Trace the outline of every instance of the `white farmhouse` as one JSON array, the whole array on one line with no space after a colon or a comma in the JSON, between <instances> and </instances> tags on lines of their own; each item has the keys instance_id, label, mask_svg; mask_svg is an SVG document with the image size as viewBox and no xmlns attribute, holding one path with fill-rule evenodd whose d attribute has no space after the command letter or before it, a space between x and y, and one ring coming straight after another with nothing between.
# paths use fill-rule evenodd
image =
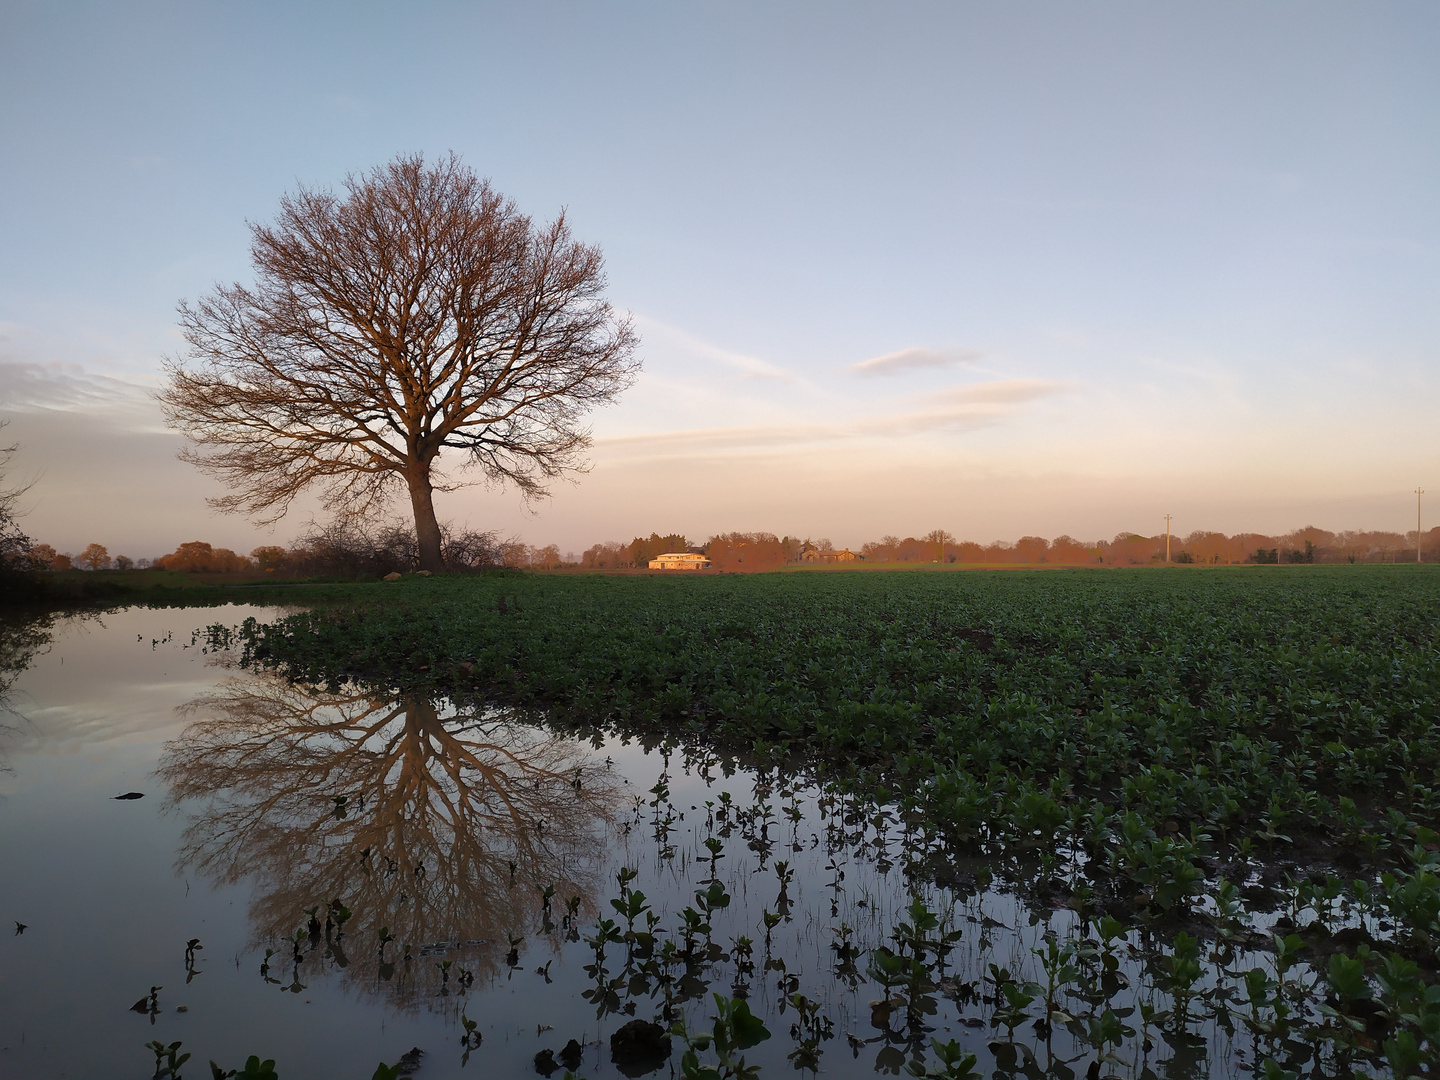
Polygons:
<instances>
[{"instance_id":1,"label":"white farmhouse","mask_svg":"<svg viewBox=\"0 0 1440 1080\"><path fill-rule=\"evenodd\" d=\"M649 561L649 568L663 570L698 570L709 569L713 564L704 554L685 552L683 553L669 553L661 554Z\"/></svg>"}]
</instances>

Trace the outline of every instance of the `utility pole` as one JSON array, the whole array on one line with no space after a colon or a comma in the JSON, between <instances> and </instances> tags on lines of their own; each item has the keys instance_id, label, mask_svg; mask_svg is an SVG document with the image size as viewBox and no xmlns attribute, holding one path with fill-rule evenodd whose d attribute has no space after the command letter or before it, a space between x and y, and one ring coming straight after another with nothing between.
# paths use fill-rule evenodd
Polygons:
<instances>
[{"instance_id":1,"label":"utility pole","mask_svg":"<svg viewBox=\"0 0 1440 1080\"><path fill-rule=\"evenodd\" d=\"M1418 565L1422 562L1421 547L1422 542L1421 527L1421 497L1425 491L1418 487L1414 490L1417 495L1417 539L1416 560Z\"/></svg>"},{"instance_id":2,"label":"utility pole","mask_svg":"<svg viewBox=\"0 0 1440 1080\"><path fill-rule=\"evenodd\" d=\"M1166 528L1165 562L1168 564L1171 560L1170 530L1172 515L1165 514Z\"/></svg>"}]
</instances>

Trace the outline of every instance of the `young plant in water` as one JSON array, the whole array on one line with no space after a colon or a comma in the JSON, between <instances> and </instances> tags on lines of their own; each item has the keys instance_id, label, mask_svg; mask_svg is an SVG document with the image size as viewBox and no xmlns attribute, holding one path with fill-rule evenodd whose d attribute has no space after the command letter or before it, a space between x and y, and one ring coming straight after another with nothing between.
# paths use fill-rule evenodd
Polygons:
<instances>
[{"instance_id":1,"label":"young plant in water","mask_svg":"<svg viewBox=\"0 0 1440 1080\"><path fill-rule=\"evenodd\" d=\"M463 1032L460 1042L463 1050L461 1061L462 1068L467 1064L471 1051L480 1047L483 1037L479 1031L477 1022L469 1019L463 1010L460 1018Z\"/></svg>"},{"instance_id":2,"label":"young plant in water","mask_svg":"<svg viewBox=\"0 0 1440 1080\"><path fill-rule=\"evenodd\" d=\"M582 903L582 898L577 895L569 898L566 902L564 915L562 919L562 927L571 933L569 940L576 940L576 925L578 913Z\"/></svg>"},{"instance_id":3,"label":"young plant in water","mask_svg":"<svg viewBox=\"0 0 1440 1080\"><path fill-rule=\"evenodd\" d=\"M791 905L788 889L794 877L794 872L787 861L776 861L774 868L779 884L779 890L776 901L776 910L782 915L788 915Z\"/></svg>"},{"instance_id":4,"label":"young plant in water","mask_svg":"<svg viewBox=\"0 0 1440 1080\"><path fill-rule=\"evenodd\" d=\"M162 986L152 986L148 995L140 999L130 1007L132 1011L149 1014L152 1027L159 1012L158 999L158 993Z\"/></svg>"},{"instance_id":5,"label":"young plant in water","mask_svg":"<svg viewBox=\"0 0 1440 1080\"><path fill-rule=\"evenodd\" d=\"M978 1057L974 1054L965 1054L955 1039L942 1044L937 1039L931 1038L931 1048L939 1063L926 1068L921 1062L913 1061L906 1067L911 1076L937 1078L941 1080L979 1080L982 1074L974 1068Z\"/></svg>"},{"instance_id":6,"label":"young plant in water","mask_svg":"<svg viewBox=\"0 0 1440 1080\"><path fill-rule=\"evenodd\" d=\"M797 1013L797 1018L791 1027L791 1036L796 1042L796 1047L787 1057L795 1069L807 1069L813 1072L818 1071L822 1042L833 1038L833 1022L820 1012L820 1004L797 992L791 994L788 1001Z\"/></svg>"},{"instance_id":7,"label":"young plant in water","mask_svg":"<svg viewBox=\"0 0 1440 1080\"><path fill-rule=\"evenodd\" d=\"M685 1042L686 1048L681 1057L681 1075L687 1080L759 1080L759 1066L748 1064L739 1052L754 1047L771 1036L761 1020L753 1015L744 1000L726 998L716 992L713 996L717 1012L711 1032L691 1035L682 1017L676 1020L670 1032ZM713 1048L717 1059L715 1064L700 1064L699 1055Z\"/></svg>"},{"instance_id":8,"label":"young plant in water","mask_svg":"<svg viewBox=\"0 0 1440 1080\"><path fill-rule=\"evenodd\" d=\"M704 932L708 942L712 936L713 930L710 924L715 912L727 908L731 902L731 897L726 891L722 883L713 880L706 889L695 893L696 903L705 918Z\"/></svg>"},{"instance_id":9,"label":"young plant in water","mask_svg":"<svg viewBox=\"0 0 1440 1080\"><path fill-rule=\"evenodd\" d=\"M995 995L992 1000L997 1006L992 1022L992 1026L1004 1025L1007 1030L1007 1041L1014 1043L1015 1028L1034 1018L1027 1011L1029 1007L1045 991L1036 983L1028 981L1023 983L1018 982L1008 970L992 963L989 967L990 975L995 987Z\"/></svg>"},{"instance_id":10,"label":"young plant in water","mask_svg":"<svg viewBox=\"0 0 1440 1080\"><path fill-rule=\"evenodd\" d=\"M213 1080L273 1080L278 1080L274 1059L261 1060L257 1055L250 1055L240 1070L232 1069L225 1072L215 1061L209 1061Z\"/></svg>"},{"instance_id":11,"label":"young plant in water","mask_svg":"<svg viewBox=\"0 0 1440 1080\"><path fill-rule=\"evenodd\" d=\"M156 1062L154 1076L158 1080L181 1080L179 1069L190 1057L190 1053L179 1054L182 1042L176 1041L167 1045L158 1040L154 1040L144 1045L155 1054Z\"/></svg>"},{"instance_id":12,"label":"young plant in water","mask_svg":"<svg viewBox=\"0 0 1440 1080\"><path fill-rule=\"evenodd\" d=\"M622 917L626 919L627 925L627 938L633 940L635 920L650 909L643 892L622 887L622 894L620 898L611 898L609 902L613 909Z\"/></svg>"},{"instance_id":13,"label":"young plant in water","mask_svg":"<svg viewBox=\"0 0 1440 1080\"><path fill-rule=\"evenodd\" d=\"M704 842L705 848L709 851L710 875L708 881L717 881L717 862L724 857L723 850L723 841L711 835Z\"/></svg>"}]
</instances>

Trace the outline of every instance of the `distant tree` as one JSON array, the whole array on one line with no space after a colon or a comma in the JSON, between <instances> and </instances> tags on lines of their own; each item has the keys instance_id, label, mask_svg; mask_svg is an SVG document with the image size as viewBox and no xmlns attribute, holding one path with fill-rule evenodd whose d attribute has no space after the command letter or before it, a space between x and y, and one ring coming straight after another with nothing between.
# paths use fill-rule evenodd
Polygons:
<instances>
[{"instance_id":1,"label":"distant tree","mask_svg":"<svg viewBox=\"0 0 1440 1080\"><path fill-rule=\"evenodd\" d=\"M111 560L108 551L104 546L97 543L90 543L79 556L80 563L93 571L108 569L111 564Z\"/></svg>"},{"instance_id":2,"label":"distant tree","mask_svg":"<svg viewBox=\"0 0 1440 1080\"><path fill-rule=\"evenodd\" d=\"M934 552L933 561L940 562L944 560L946 546L955 543L955 537L947 531L942 529L937 529L929 533L922 539L931 546Z\"/></svg>"},{"instance_id":3,"label":"distant tree","mask_svg":"<svg viewBox=\"0 0 1440 1080\"><path fill-rule=\"evenodd\" d=\"M133 560L127 556L122 555L114 557L114 565L117 570L131 570L135 565Z\"/></svg>"},{"instance_id":4,"label":"distant tree","mask_svg":"<svg viewBox=\"0 0 1440 1080\"><path fill-rule=\"evenodd\" d=\"M1026 536L1019 539L1015 545L1015 553L1017 560L1024 563L1035 564L1046 562L1050 546L1049 541L1045 538L1037 536Z\"/></svg>"},{"instance_id":5,"label":"distant tree","mask_svg":"<svg viewBox=\"0 0 1440 1080\"><path fill-rule=\"evenodd\" d=\"M688 551L690 546L688 539L680 534L670 534L663 536L653 532L649 538L635 537L629 547L629 560L634 566L642 569L648 567L649 561L661 554Z\"/></svg>"},{"instance_id":6,"label":"distant tree","mask_svg":"<svg viewBox=\"0 0 1440 1080\"><path fill-rule=\"evenodd\" d=\"M275 545L263 545L251 551L250 556L262 571L273 572L281 567L285 562L287 554L285 548Z\"/></svg>"},{"instance_id":7,"label":"distant tree","mask_svg":"<svg viewBox=\"0 0 1440 1080\"><path fill-rule=\"evenodd\" d=\"M52 545L42 543L33 543L29 549L29 561L30 567L36 570L49 570L54 568L54 564L58 554Z\"/></svg>"},{"instance_id":8,"label":"distant tree","mask_svg":"<svg viewBox=\"0 0 1440 1080\"><path fill-rule=\"evenodd\" d=\"M532 568L553 569L559 566L561 562L560 552L557 545L552 544L542 548L538 547L531 547L529 560Z\"/></svg>"},{"instance_id":9,"label":"distant tree","mask_svg":"<svg viewBox=\"0 0 1440 1080\"><path fill-rule=\"evenodd\" d=\"M1284 551L1283 559L1286 563L1295 564L1313 564L1315 560L1315 547L1312 541L1307 538L1303 549L1290 549Z\"/></svg>"},{"instance_id":10,"label":"distant tree","mask_svg":"<svg viewBox=\"0 0 1440 1080\"><path fill-rule=\"evenodd\" d=\"M1183 539L1184 548L1192 554L1197 562L1206 564L1231 563L1241 561L1245 555L1243 549L1229 538L1226 534L1212 531L1199 530L1191 533Z\"/></svg>"},{"instance_id":11,"label":"distant tree","mask_svg":"<svg viewBox=\"0 0 1440 1080\"><path fill-rule=\"evenodd\" d=\"M214 548L210 544L198 541L181 544L175 552L154 560L154 565L162 569L183 572L233 572L251 569L250 560L226 548Z\"/></svg>"},{"instance_id":12,"label":"distant tree","mask_svg":"<svg viewBox=\"0 0 1440 1080\"><path fill-rule=\"evenodd\" d=\"M73 568L73 563L70 555L61 553L54 556L51 562L50 568L57 571L65 571Z\"/></svg>"},{"instance_id":13,"label":"distant tree","mask_svg":"<svg viewBox=\"0 0 1440 1080\"><path fill-rule=\"evenodd\" d=\"M1045 556L1047 562L1065 565L1082 565L1096 563L1096 555L1088 546L1067 535L1061 535L1051 542Z\"/></svg>"},{"instance_id":14,"label":"distant tree","mask_svg":"<svg viewBox=\"0 0 1440 1080\"><path fill-rule=\"evenodd\" d=\"M963 563L981 563L985 561L985 550L979 543L972 541L963 541L955 545L956 560Z\"/></svg>"},{"instance_id":15,"label":"distant tree","mask_svg":"<svg viewBox=\"0 0 1440 1080\"><path fill-rule=\"evenodd\" d=\"M530 566L530 547L518 539L513 539L499 544L499 554L501 565L514 569L524 569Z\"/></svg>"},{"instance_id":16,"label":"distant tree","mask_svg":"<svg viewBox=\"0 0 1440 1080\"><path fill-rule=\"evenodd\" d=\"M735 533L713 536L705 546L705 553L715 569L736 572L757 572L776 569L784 566L787 561L787 550L778 537L768 533Z\"/></svg>"},{"instance_id":17,"label":"distant tree","mask_svg":"<svg viewBox=\"0 0 1440 1080\"><path fill-rule=\"evenodd\" d=\"M1131 533L1120 533L1105 548L1105 563L1113 565L1142 565L1155 561L1163 556L1163 537L1147 537Z\"/></svg>"},{"instance_id":18,"label":"distant tree","mask_svg":"<svg viewBox=\"0 0 1440 1080\"><path fill-rule=\"evenodd\" d=\"M598 543L585 550L581 556L581 565L591 569L613 569L629 563L628 549L617 541Z\"/></svg>"},{"instance_id":19,"label":"distant tree","mask_svg":"<svg viewBox=\"0 0 1440 1080\"><path fill-rule=\"evenodd\" d=\"M432 494L459 484L439 472L441 451L458 450L486 483L515 485L527 499L545 496L547 481L586 467L583 455L591 440L581 420L593 407L611 401L634 380L637 338L628 319L617 317L602 295L606 283L600 249L573 240L563 214L539 227L452 155L429 166L416 154L346 180L344 193L304 189L282 199L276 224L250 226L255 286L227 285L179 311L188 357L167 361L168 383L159 396L167 421L193 441L182 457L222 480L227 492L212 505L273 523L303 490L318 488L328 509L351 518L373 514L396 489L409 492L422 569L442 569L442 540Z\"/></svg>"}]
</instances>

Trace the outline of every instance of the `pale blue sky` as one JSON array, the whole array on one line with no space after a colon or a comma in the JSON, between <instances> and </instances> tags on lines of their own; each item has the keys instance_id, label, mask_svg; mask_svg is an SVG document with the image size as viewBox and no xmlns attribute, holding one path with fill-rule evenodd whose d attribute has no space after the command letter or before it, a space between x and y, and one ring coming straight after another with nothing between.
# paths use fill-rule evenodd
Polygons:
<instances>
[{"instance_id":1,"label":"pale blue sky","mask_svg":"<svg viewBox=\"0 0 1440 1080\"><path fill-rule=\"evenodd\" d=\"M248 548L266 536L203 507L210 483L177 463L144 392L173 340L174 304L222 279L247 278L245 219L265 220L295 183L328 184L406 151L455 152L537 218L567 207L576 233L606 249L614 304L637 315L647 374L619 407L595 416L595 470L531 515L505 492L452 496L442 513L566 547L673 527L696 537L736 528L830 536L842 544L941 526L975 539L1155 531L1168 510L1180 528L1413 527L1413 486L1440 488L1440 7L1416 4L357 5L10 4L0 6L0 400L32 469L44 463L30 530L62 548L95 540L143 555L198 537Z\"/></svg>"}]
</instances>

